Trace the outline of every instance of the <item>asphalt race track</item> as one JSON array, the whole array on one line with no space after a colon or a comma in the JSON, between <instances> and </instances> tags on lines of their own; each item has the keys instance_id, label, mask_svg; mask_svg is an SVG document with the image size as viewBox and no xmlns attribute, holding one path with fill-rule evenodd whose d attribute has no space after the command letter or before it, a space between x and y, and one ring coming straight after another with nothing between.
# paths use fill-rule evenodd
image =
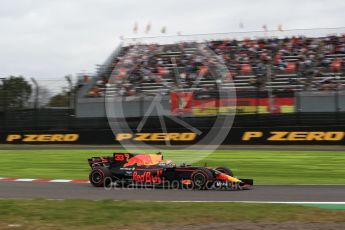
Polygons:
<instances>
[{"instance_id":1,"label":"asphalt race track","mask_svg":"<svg viewBox=\"0 0 345 230\"><path fill-rule=\"evenodd\" d=\"M275 202L345 202L345 185L329 185L325 186L315 185L256 185L253 190L239 191L209 191L162 189L140 189L112 188L110 191L103 188L96 188L89 184L85 183L51 183L29 182L20 182L2 181L0 184L0 198L36 198L59 199L106 199L123 200L168 201L256 201L260 202L264 201Z\"/></svg>"}]
</instances>

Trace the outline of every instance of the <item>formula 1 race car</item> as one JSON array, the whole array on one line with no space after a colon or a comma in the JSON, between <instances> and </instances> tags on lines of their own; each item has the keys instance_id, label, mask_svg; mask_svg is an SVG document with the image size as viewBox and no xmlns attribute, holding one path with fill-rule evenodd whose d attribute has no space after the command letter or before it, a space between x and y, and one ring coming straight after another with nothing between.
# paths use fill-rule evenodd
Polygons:
<instances>
[{"instance_id":1,"label":"formula 1 race car","mask_svg":"<svg viewBox=\"0 0 345 230\"><path fill-rule=\"evenodd\" d=\"M98 187L108 186L112 184L128 186L131 185L149 185L158 187L188 188L201 190L208 189L218 189L241 190L250 189L253 185L253 179L239 179L235 178L232 171L225 167L212 168L210 167L198 167L184 164L177 166L170 161L163 162L163 157L162 153L152 154L113 153L113 156L92 157L88 160L91 170L89 177L89 181L93 186Z\"/></svg>"}]
</instances>

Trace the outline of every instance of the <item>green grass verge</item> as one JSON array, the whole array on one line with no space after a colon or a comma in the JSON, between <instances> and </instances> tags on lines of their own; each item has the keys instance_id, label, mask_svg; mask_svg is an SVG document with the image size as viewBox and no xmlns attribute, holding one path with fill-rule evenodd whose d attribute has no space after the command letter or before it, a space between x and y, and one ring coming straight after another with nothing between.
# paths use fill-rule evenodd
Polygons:
<instances>
[{"instance_id":1,"label":"green grass verge","mask_svg":"<svg viewBox=\"0 0 345 230\"><path fill-rule=\"evenodd\" d=\"M338 210L344 210L345 212L345 205L343 204L306 204L303 206L316 207L325 209Z\"/></svg>"},{"instance_id":2,"label":"green grass verge","mask_svg":"<svg viewBox=\"0 0 345 230\"><path fill-rule=\"evenodd\" d=\"M345 222L345 211L334 211L323 209L293 205L269 204L214 203L168 203L146 202L113 201L111 200L96 201L82 200L49 200L38 199L34 200L0 200L0 228L10 225L18 225L25 229L110 229L125 228L150 229L155 226L165 227L174 226L198 225L216 223L224 223L236 221L265 222L274 222L295 221L305 223L311 222L324 223Z\"/></svg>"},{"instance_id":3,"label":"green grass verge","mask_svg":"<svg viewBox=\"0 0 345 230\"><path fill-rule=\"evenodd\" d=\"M243 178L253 178L256 184L345 184L345 153L338 151L276 151L250 150L246 151L238 150L219 150L209 155L204 159L193 164L195 165L204 165L205 162L209 166L228 166L233 170L236 176ZM111 155L112 150L0 150L0 177L36 178L57 179L86 179L90 170L86 159L92 156ZM184 161L188 163L191 157L190 151L164 151L165 159L173 159L180 162Z\"/></svg>"}]
</instances>

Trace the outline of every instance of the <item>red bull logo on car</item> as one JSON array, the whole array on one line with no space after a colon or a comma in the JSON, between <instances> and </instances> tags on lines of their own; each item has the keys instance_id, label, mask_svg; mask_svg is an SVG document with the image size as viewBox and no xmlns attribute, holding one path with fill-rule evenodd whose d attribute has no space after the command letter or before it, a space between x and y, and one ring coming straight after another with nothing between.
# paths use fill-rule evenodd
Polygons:
<instances>
[{"instance_id":1,"label":"red bull logo on car","mask_svg":"<svg viewBox=\"0 0 345 230\"><path fill-rule=\"evenodd\" d=\"M162 170L158 170L153 172L147 171L145 171L145 172L141 174L137 171L134 172L132 177L133 181L137 182L154 183L160 183L162 182L161 178L162 172Z\"/></svg>"}]
</instances>

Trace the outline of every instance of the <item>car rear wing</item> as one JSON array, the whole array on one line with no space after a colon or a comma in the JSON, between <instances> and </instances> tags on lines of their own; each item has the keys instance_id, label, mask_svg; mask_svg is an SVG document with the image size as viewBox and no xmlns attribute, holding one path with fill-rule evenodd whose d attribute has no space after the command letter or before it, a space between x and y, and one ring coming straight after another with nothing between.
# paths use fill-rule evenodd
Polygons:
<instances>
[{"instance_id":1,"label":"car rear wing","mask_svg":"<svg viewBox=\"0 0 345 230\"><path fill-rule=\"evenodd\" d=\"M111 161L111 158L113 157L107 156L102 156L98 157L93 157L88 159L89 166L92 168L96 167L97 166L108 166Z\"/></svg>"}]
</instances>

